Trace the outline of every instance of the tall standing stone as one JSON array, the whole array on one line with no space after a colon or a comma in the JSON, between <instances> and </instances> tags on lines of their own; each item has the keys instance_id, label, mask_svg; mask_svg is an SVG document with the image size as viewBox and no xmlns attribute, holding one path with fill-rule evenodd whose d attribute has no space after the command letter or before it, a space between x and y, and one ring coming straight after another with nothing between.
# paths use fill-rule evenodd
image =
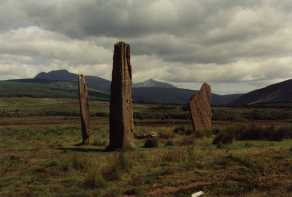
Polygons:
<instances>
[{"instance_id":1,"label":"tall standing stone","mask_svg":"<svg viewBox=\"0 0 292 197\"><path fill-rule=\"evenodd\" d=\"M132 72L130 60L130 46L123 42L119 42L115 44L114 50L113 63L112 78L111 89L110 112L110 142L107 150L125 149L131 149L134 147L133 140L133 132L134 128L133 117L132 89Z\"/></svg>"},{"instance_id":2,"label":"tall standing stone","mask_svg":"<svg viewBox=\"0 0 292 197\"><path fill-rule=\"evenodd\" d=\"M204 83L201 88L199 92L195 93L191 98L189 103L192 119L192 123L194 132L203 131L212 129L212 116L211 103L210 105L211 99L211 87L206 83Z\"/></svg>"},{"instance_id":3,"label":"tall standing stone","mask_svg":"<svg viewBox=\"0 0 292 197\"><path fill-rule=\"evenodd\" d=\"M82 138L82 144L89 144L90 138L90 132L89 128L90 116L89 109L88 96L88 92L86 83L85 78L83 75L79 75L79 94L80 112L81 120Z\"/></svg>"}]
</instances>

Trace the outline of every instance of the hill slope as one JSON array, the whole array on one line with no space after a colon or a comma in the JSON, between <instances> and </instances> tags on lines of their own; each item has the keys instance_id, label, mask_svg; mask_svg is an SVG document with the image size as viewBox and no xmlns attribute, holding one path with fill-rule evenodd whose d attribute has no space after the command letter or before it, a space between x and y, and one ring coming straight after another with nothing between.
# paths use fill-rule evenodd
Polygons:
<instances>
[{"instance_id":1,"label":"hill slope","mask_svg":"<svg viewBox=\"0 0 292 197\"><path fill-rule=\"evenodd\" d=\"M57 71L52 71L47 73L43 72L36 75L34 79L39 80L56 81L74 81L78 80L78 75L71 73L66 70L55 70Z\"/></svg>"},{"instance_id":2,"label":"hill slope","mask_svg":"<svg viewBox=\"0 0 292 197\"><path fill-rule=\"evenodd\" d=\"M185 104L189 101L190 97L197 91L192 90L176 88L151 88L147 87L145 88L134 88L134 89L133 93L135 102L142 103L148 103L167 104ZM241 96L240 94L228 95L222 95L212 94L212 105L226 105L232 102L236 99Z\"/></svg>"},{"instance_id":3,"label":"hill slope","mask_svg":"<svg viewBox=\"0 0 292 197\"><path fill-rule=\"evenodd\" d=\"M6 81L0 81L0 97L34 97L63 98L74 98L78 97L78 75L67 71L68 70L59 70L57 71L53 71L46 73L40 73L35 78L31 79L12 80ZM134 84L133 95L134 101L138 103L177 104L186 104L191 96L196 91L177 88L170 84L153 80L149 80L142 83ZM89 94L93 99L104 100L109 100L110 88L111 81L93 76L86 76L86 80L89 88ZM212 105L224 105L229 103L238 97L238 95L212 95Z\"/></svg>"},{"instance_id":4,"label":"hill slope","mask_svg":"<svg viewBox=\"0 0 292 197\"><path fill-rule=\"evenodd\" d=\"M37 75L34 79L35 80L40 81L38 80L47 81L69 81L73 82L74 81L78 81L78 75L73 73L71 73L66 70L56 70L58 71L53 71L46 73L43 72ZM111 82L108 80L95 76L87 76L85 77L88 84L89 88L94 89L95 89L101 92L108 93L110 90L110 86Z\"/></svg>"},{"instance_id":5,"label":"hill slope","mask_svg":"<svg viewBox=\"0 0 292 197\"><path fill-rule=\"evenodd\" d=\"M0 81L0 97L25 97L46 98L78 98L78 83L70 81L51 81L43 80L29 79L27 80L18 80ZM109 95L98 91L94 89L89 89L89 94L93 99L104 100L109 100Z\"/></svg>"},{"instance_id":6,"label":"hill slope","mask_svg":"<svg viewBox=\"0 0 292 197\"><path fill-rule=\"evenodd\" d=\"M194 92L195 91L190 90L175 88L168 88L146 87L143 87L139 88L134 88L133 93L133 95L135 102L142 103L152 103L171 104L182 104L186 103Z\"/></svg>"},{"instance_id":7,"label":"hill slope","mask_svg":"<svg viewBox=\"0 0 292 197\"><path fill-rule=\"evenodd\" d=\"M253 91L241 96L233 102L232 101L232 105L253 105L274 104L283 104L292 103L292 80L288 80L283 82L271 85L264 88Z\"/></svg>"}]
</instances>

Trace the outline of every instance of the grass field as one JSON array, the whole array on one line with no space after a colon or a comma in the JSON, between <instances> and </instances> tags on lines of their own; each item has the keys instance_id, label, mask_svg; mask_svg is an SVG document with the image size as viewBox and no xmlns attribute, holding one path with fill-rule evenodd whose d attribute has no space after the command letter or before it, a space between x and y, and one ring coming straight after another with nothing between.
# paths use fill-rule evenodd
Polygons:
<instances>
[{"instance_id":1,"label":"grass field","mask_svg":"<svg viewBox=\"0 0 292 197\"><path fill-rule=\"evenodd\" d=\"M159 147L149 149L143 148L145 139L136 139L137 150L128 153L118 152L111 153L103 151L108 142L108 102L91 101L91 129L95 138L90 146L74 146L81 141L79 121L79 106L77 100L71 99L1 98L0 106L0 197L87 197L102 196L106 197L119 196L165 196L190 197L192 193L202 190L209 196L292 196L292 139L284 139L280 141L264 140L240 140L228 145L218 146L212 144L214 135L198 139L191 135L173 132L178 128L191 128L189 116L185 106L173 105L135 105L135 130L137 134L142 134L154 132L158 134ZM261 126L291 127L292 123L292 108L214 108L214 129L222 129L232 126L246 125L250 123Z\"/></svg>"}]
</instances>

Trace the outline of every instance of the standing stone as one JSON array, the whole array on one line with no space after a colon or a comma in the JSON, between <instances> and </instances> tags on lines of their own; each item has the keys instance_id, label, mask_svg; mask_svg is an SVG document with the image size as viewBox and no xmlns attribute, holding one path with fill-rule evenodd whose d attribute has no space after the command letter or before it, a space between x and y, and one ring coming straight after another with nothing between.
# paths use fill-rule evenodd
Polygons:
<instances>
[{"instance_id":1,"label":"standing stone","mask_svg":"<svg viewBox=\"0 0 292 197\"><path fill-rule=\"evenodd\" d=\"M192 123L194 132L210 130L212 129L212 112L210 103L211 101L211 87L206 83L204 83L201 88L199 92L195 93L191 98L189 103L192 119Z\"/></svg>"},{"instance_id":2,"label":"standing stone","mask_svg":"<svg viewBox=\"0 0 292 197\"><path fill-rule=\"evenodd\" d=\"M85 78L83 75L79 75L79 93L80 111L81 120L82 138L82 144L89 144L90 136L89 126L90 118L89 108L88 97L88 92L86 83Z\"/></svg>"},{"instance_id":3,"label":"standing stone","mask_svg":"<svg viewBox=\"0 0 292 197\"><path fill-rule=\"evenodd\" d=\"M134 128L133 117L132 89L132 72L130 60L130 47L128 44L121 42L116 43L114 48L113 65L112 78L111 89L110 112L110 142L107 150L126 149L130 149L134 148L133 139L133 132Z\"/></svg>"}]
</instances>

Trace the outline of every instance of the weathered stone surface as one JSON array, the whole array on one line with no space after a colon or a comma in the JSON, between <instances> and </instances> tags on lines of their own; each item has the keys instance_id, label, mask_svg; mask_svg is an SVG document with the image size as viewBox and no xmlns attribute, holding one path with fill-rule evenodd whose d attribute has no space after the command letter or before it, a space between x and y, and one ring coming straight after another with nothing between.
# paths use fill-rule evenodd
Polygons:
<instances>
[{"instance_id":1,"label":"weathered stone surface","mask_svg":"<svg viewBox=\"0 0 292 197\"><path fill-rule=\"evenodd\" d=\"M109 150L122 149L131 149L134 147L133 142L133 132L134 128L133 117L132 91L132 72L130 60L130 47L127 43L120 42L115 44L113 60L113 65L112 78L111 89L110 112L110 143L107 149Z\"/></svg>"},{"instance_id":2,"label":"weathered stone surface","mask_svg":"<svg viewBox=\"0 0 292 197\"><path fill-rule=\"evenodd\" d=\"M86 83L85 78L83 75L79 75L79 94L80 112L81 120L82 138L82 144L89 144L90 138L90 132L89 128L90 116L89 109L88 96L88 92Z\"/></svg>"},{"instance_id":3,"label":"weathered stone surface","mask_svg":"<svg viewBox=\"0 0 292 197\"><path fill-rule=\"evenodd\" d=\"M204 83L201 88L199 92L195 93L191 98L189 103L192 119L192 123L194 132L213 129L212 128L212 112L210 103L211 99L211 87L206 83Z\"/></svg>"}]
</instances>

